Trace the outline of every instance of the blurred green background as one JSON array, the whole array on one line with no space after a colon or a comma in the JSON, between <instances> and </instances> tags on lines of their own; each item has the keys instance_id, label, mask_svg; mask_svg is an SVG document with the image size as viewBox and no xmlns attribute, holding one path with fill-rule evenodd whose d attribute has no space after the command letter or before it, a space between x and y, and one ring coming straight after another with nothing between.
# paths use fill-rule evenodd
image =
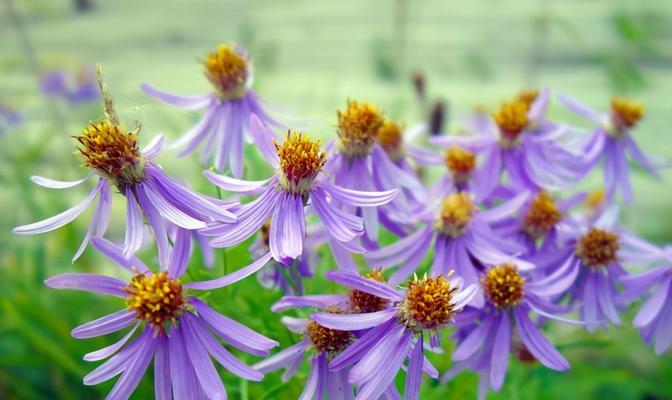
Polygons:
<instances>
[{"instance_id":1,"label":"blurred green background","mask_svg":"<svg viewBox=\"0 0 672 400\"><path fill-rule=\"evenodd\" d=\"M82 361L83 354L113 342L115 337L79 341L69 337L70 328L122 307L121 301L88 294L47 290L42 283L45 277L67 271L91 271L120 275L116 268L89 249L74 266L69 261L86 229L89 212L59 231L34 237L12 236L10 228L56 214L81 199L88 188L56 192L30 184L29 175L38 174L65 180L83 176L70 136L103 114L99 103L74 105L40 96L37 77L52 69L74 70L101 61L121 118L130 126L135 119L143 123L143 144L159 131L174 139L198 119L198 114L179 110L155 102L138 89L142 81L176 93L201 93L210 89L198 61L221 42L236 41L246 46L255 63L255 89L267 100L314 122L311 131L327 140L334 136L335 112L349 98L370 100L382 106L388 115L410 126L426 118L426 108L419 104L409 77L419 70L426 78L428 103L443 99L448 104L450 127L455 130L476 104L490 109L522 88L550 87L553 91L568 93L602 110L607 108L610 95L620 94L644 101L648 114L636 131L637 141L650 153L671 157L670 128L672 77L672 3L668 0L612 1L513 1L343 0L335 2L299 0L265 1L166 0L162 1L90 1L92 7L81 10L73 0L0 0L0 103L22 113L24 123L0 135L0 399L102 399L112 383L85 388L80 379L95 366ZM672 356L655 357L629 325L634 308L625 317L625 327L589 335L577 328L551 324L547 332L573 365L564 375L513 360L505 387L492 399L672 399ZM211 294L208 301L218 310L287 345L297 341L268 309L281 293L261 289L254 277ZM665 172L662 183L635 171L636 202L624 209L623 221L629 228L659 244L672 241L670 174ZM231 398L258 399L297 398L308 374L305 366L292 381L282 385L278 374L269 374L262 383L247 383L221 371ZM158 160L172 176L185 180L204 193L215 194L202 177L196 157L178 159L169 151ZM448 384L426 381L422 398L475 398L476 376L466 372ZM191 279L216 276L250 262L245 245L219 253L213 272L203 270L198 253L191 264ZM247 166L250 178L264 177L271 173L251 147ZM305 284L310 294L340 290L318 275ZM582 124L557 104L552 104L550 116ZM152 398L151 372L133 398ZM450 366L449 352L431 358L442 372ZM124 226L121 217L111 227L109 238L122 239ZM582 185L595 187L600 178L595 175ZM154 255L151 247L140 255L147 261ZM256 361L252 356L241 356L249 363ZM318 271L327 269L328 258Z\"/></svg>"}]
</instances>

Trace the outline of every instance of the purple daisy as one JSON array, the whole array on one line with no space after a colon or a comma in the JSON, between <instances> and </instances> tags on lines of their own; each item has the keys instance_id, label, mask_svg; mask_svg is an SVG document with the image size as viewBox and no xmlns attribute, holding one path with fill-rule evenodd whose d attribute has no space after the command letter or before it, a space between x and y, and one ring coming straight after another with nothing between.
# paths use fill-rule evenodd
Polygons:
<instances>
[{"instance_id":1,"label":"purple daisy","mask_svg":"<svg viewBox=\"0 0 672 400\"><path fill-rule=\"evenodd\" d=\"M440 136L429 139L432 144L448 147L460 145L484 155L482 175L488 180L481 182L483 194L487 196L498 184L504 170L510 182L515 188L530 190L563 188L588 172L588 167L580 154L575 154L561 146L558 142L567 132L566 128L544 119L549 99L548 89L538 92L525 92L512 101L506 102L489 118L480 118L477 127L479 135L463 137L457 136Z\"/></svg>"},{"instance_id":2,"label":"purple daisy","mask_svg":"<svg viewBox=\"0 0 672 400\"><path fill-rule=\"evenodd\" d=\"M349 100L345 110L338 112L338 137L333 144L327 169L333 172L335 184L347 189L361 191L384 191L404 189L385 209L386 215L399 223L408 220L406 211L410 208L405 194L410 193L423 199L424 190L415 175L404 170L395 164L377 141L378 131L385 125L381 109L369 103ZM364 222L365 236L368 246L373 247L378 238L379 224L378 209L370 207L363 207L344 202L344 209L361 216Z\"/></svg>"},{"instance_id":3,"label":"purple daisy","mask_svg":"<svg viewBox=\"0 0 672 400\"><path fill-rule=\"evenodd\" d=\"M624 240L635 250L634 259L639 263L655 266L650 270L639 274L621 277L620 281L623 285L624 289L620 296L626 300L645 297L651 293L646 302L642 305L633 321L633 326L638 329L643 340L649 345L653 347L656 354L661 355L670 349L672 345L672 246L667 246L660 248L644 241L630 236Z\"/></svg>"},{"instance_id":4,"label":"purple daisy","mask_svg":"<svg viewBox=\"0 0 672 400\"><path fill-rule=\"evenodd\" d=\"M655 177L660 177L656 165L638 146L632 137L631 131L644 115L644 107L640 104L632 102L620 97L612 97L610 114L600 114L578 101L567 96L559 95L558 98L563 105L571 111L598 124L583 146L591 167L600 160L604 160L603 166L604 178L608 198L612 199L619 190L624 202L630 202L633 196L629 173L628 160L628 153L633 160Z\"/></svg>"},{"instance_id":5,"label":"purple daisy","mask_svg":"<svg viewBox=\"0 0 672 400\"><path fill-rule=\"evenodd\" d=\"M201 120L175 143L173 147L184 147L179 154L183 156L194 151L201 143L205 143L201 155L201 163L207 164L212 158L217 169L221 171L228 164L233 175L238 178L242 177L244 164L243 155L244 137L249 128L250 117L254 115L268 125L278 127L282 126L266 113L262 99L251 88L253 77L253 70L246 52L240 45L230 43L220 45L216 52L211 53L204 61L205 75L214 87L214 92L197 96L180 96L162 92L144 83L140 86L144 92L162 102L189 110L208 108ZM271 137L262 137L262 141L270 141Z\"/></svg>"},{"instance_id":6,"label":"purple daisy","mask_svg":"<svg viewBox=\"0 0 672 400\"><path fill-rule=\"evenodd\" d=\"M159 166L152 162L158 156L163 146L163 137L159 135L142 151L138 146L139 125L130 133L120 123L104 84L100 80L102 90L107 118L98 123L90 123L80 136L74 136L80 145L78 152L84 156L84 165L94 170L88 176L76 181L59 181L35 175L30 179L38 185L53 189L67 189L80 185L97 175L98 180L93 190L77 205L59 214L41 221L14 228L13 232L19 234L37 234L51 231L70 223L92 204L98 196L98 201L90 224L80 247L74 256L73 261L81 255L91 237L102 237L106 232L111 212L111 192L114 187L126 198L126 231L124 243L124 252L128 257L141 247L145 233L143 217L147 219L156 239L160 257L166 263L169 250L167 230L170 223L183 229L192 230L203 228L210 222L232 223L236 221L236 216L230 211L237 203L223 201L198 194L167 176Z\"/></svg>"},{"instance_id":7,"label":"purple daisy","mask_svg":"<svg viewBox=\"0 0 672 400\"><path fill-rule=\"evenodd\" d=\"M569 364L542 333L537 325L530 319L529 314L533 311L542 316L569 322L575 322L552 315L561 308L547 301L547 297L562 293L573 283L560 276L553 275L536 282L527 280L513 264L503 264L489 269L482 279L481 286L486 295L487 302L482 309L468 308L456 318L459 329L456 333L457 344L451 358L457 363L441 377L442 381L450 380L463 370L470 369L479 373L479 399L485 399L488 389L499 390L503 384L508 367L509 355L512 349L516 332L525 349L535 358L548 368L560 371L569 370Z\"/></svg>"},{"instance_id":8,"label":"purple daisy","mask_svg":"<svg viewBox=\"0 0 672 400\"><path fill-rule=\"evenodd\" d=\"M395 189L382 192L350 190L330 182L324 167L327 162L326 153L321 150L319 141L312 140L308 135L289 131L281 144L276 142L259 148L263 155L276 170L276 175L264 181L243 181L206 171L205 175L214 184L226 190L247 194L262 193L257 199L240 207L238 221L234 226L214 224L200 232L216 237L209 243L215 247L227 247L241 243L261 228L270 216L272 221L269 233L269 249L278 262L287 263L303 254L306 225L306 205L310 204L312 211L317 215L330 238L329 242L338 262L345 249L355 252L362 252L361 248L354 240L363 234L362 218L348 213L334 206L334 202L375 210L376 207L390 202L396 193ZM270 134L259 119L253 116L250 125L252 136L260 136Z\"/></svg>"},{"instance_id":9,"label":"purple daisy","mask_svg":"<svg viewBox=\"0 0 672 400\"><path fill-rule=\"evenodd\" d=\"M70 103L74 104L97 101L100 97L100 93L96 81L96 72L91 68L86 66L82 66L75 75L64 69L60 69L52 71L44 75L40 79L40 89L45 96L63 99Z\"/></svg>"},{"instance_id":10,"label":"purple daisy","mask_svg":"<svg viewBox=\"0 0 672 400\"><path fill-rule=\"evenodd\" d=\"M525 192L495 207L488 209L481 209L479 204L475 203L473 194L466 192L458 192L450 195L444 199L442 204L433 204L417 218L422 224L417 231L391 245L366 253L364 257L370 266L387 268L400 265L390 279L391 283L398 284L415 271L426 256L433 242L434 256L431 268L435 275L447 274L449 269L455 267L457 275L468 285L479 283L479 275L486 265L494 265L515 260L513 256L525 252L525 247L513 241L505 240L492 229L493 224L511 217L522 207L529 195ZM524 269L533 268L531 264L518 260L519 265ZM476 304L482 304L483 295L479 293L476 297Z\"/></svg>"},{"instance_id":11,"label":"purple daisy","mask_svg":"<svg viewBox=\"0 0 672 400\"><path fill-rule=\"evenodd\" d=\"M108 360L84 377L84 385L94 385L120 376L106 399L125 399L131 396L153 358L154 368L155 398L160 399L226 399L226 391L219 375L212 362L211 356L228 371L244 379L258 381L264 377L261 373L240 361L221 345L219 339L242 351L256 355L267 355L270 349L277 346L276 342L218 313L196 296L197 291L220 288L238 281L258 271L271 257L265 257L229 275L210 281L183 283L179 280L187 270L191 241L188 231L180 230L177 235L175 245L168 263L163 265L160 272L154 273L136 257L127 258L121 249L102 239L92 239L94 247L133 276L128 282L115 278L96 274L66 273L47 279L46 286L58 289L72 289L109 295L124 299L126 307L122 310L102 317L73 329L72 336L79 339L93 338L130 328L129 332L119 341L102 349L86 354L83 359L90 361Z\"/></svg>"},{"instance_id":12,"label":"purple daisy","mask_svg":"<svg viewBox=\"0 0 672 400\"><path fill-rule=\"evenodd\" d=\"M438 330L450 323L458 312L471 301L477 289L474 284L462 289L460 280L449 281L442 275L411 280L405 290L400 291L385 283L363 277L348 271L332 271L327 273L327 277L345 286L390 301L390 306L380 311L355 314L313 313L311 319L325 328L344 330L356 332L366 330L355 342L333 358L329 364L330 371L339 371L352 366L348 375L349 382L358 385L357 399L374 399L382 395L393 382L405 359L410 358L406 371L405 399L415 399L419 397L423 371L431 376L433 372L424 366L427 364L423 352L426 337L432 349L439 347Z\"/></svg>"}]
</instances>

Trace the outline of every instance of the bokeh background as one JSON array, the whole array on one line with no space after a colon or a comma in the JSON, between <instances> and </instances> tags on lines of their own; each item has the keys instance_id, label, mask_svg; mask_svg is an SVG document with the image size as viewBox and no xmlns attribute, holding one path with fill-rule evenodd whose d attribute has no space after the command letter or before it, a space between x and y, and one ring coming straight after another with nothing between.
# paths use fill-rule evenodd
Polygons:
<instances>
[{"instance_id":1,"label":"bokeh background","mask_svg":"<svg viewBox=\"0 0 672 400\"><path fill-rule=\"evenodd\" d=\"M221 42L236 41L246 46L255 63L255 89L265 98L290 113L312 120L311 132L328 140L334 136L335 112L349 98L369 100L382 106L389 116L411 126L426 119L428 109L438 100L446 104L448 125L454 131L475 106L491 109L520 89L546 87L569 94L604 110L612 94L620 94L644 101L648 114L635 133L646 152L671 157L672 73L672 3L668 0L611 1L573 0L480 0L464 1L394 0L286 1L158 0L0 0L0 399L102 399L112 383L85 388L80 379L95 366L82 361L83 354L114 342L114 337L78 341L69 336L70 328L121 307L120 301L79 293L47 290L42 283L47 276L67 271L120 272L89 248L74 266L70 260L87 226L88 213L59 231L34 237L12 236L10 228L56 214L82 198L88 188L57 192L32 185L28 176L38 174L66 180L83 176L71 137L103 112L98 102L74 102L42 95L38 81L49 71L63 69L76 76L80 69L102 63L121 118L130 126L135 119L143 123L143 144L159 131L174 139L198 119L198 115L159 104L138 90L142 81L176 93L202 93L209 89L198 61ZM538 366L513 362L504 388L491 399L672 399L672 356L655 357L630 326L633 309L624 316L625 326L590 336L578 328L551 324L547 330L573 367L563 375ZM220 311L277 340L284 346L298 341L268 308L281 294L263 289L253 277L211 294L208 301ZM661 182L635 171L636 200L623 211L623 223L646 238L659 243L672 242L672 175L666 172ZM221 371L231 398L252 399L297 398L308 372L305 366L292 381L282 384L278 374L269 374L262 383L247 383ZM190 279L221 275L250 262L245 245L219 252L213 271L204 270L198 253L192 260ZM169 151L159 161L167 171L205 193L215 194L203 178L196 157L178 159ZM426 381L422 398L475 398L476 376L466 372L448 384ZM330 264L328 256L316 276L305 283L309 293L340 290L319 276ZM270 172L250 147L247 166L250 178L267 176ZM410 76L420 72L426 80L426 102L419 101ZM153 397L150 373L133 396L142 399ZM555 103L550 111L552 117L583 124ZM450 367L450 351L432 358L440 371ZM109 233L114 240L123 237L123 218L118 218ZM590 177L581 187L596 187L600 177ZM150 245L140 256L150 260L154 254Z\"/></svg>"}]
</instances>

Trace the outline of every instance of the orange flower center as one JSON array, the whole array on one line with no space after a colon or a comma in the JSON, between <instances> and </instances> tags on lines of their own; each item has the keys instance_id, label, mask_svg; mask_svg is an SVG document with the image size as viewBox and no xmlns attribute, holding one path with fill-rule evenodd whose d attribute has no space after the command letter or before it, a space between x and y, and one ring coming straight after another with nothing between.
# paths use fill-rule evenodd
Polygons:
<instances>
[{"instance_id":1,"label":"orange flower center","mask_svg":"<svg viewBox=\"0 0 672 400\"><path fill-rule=\"evenodd\" d=\"M208 55L204 61L205 73L206 78L212 83L222 98L227 99L239 98L245 95L246 85L250 71L246 57L242 50L236 45L232 43L219 45L218 50Z\"/></svg>"},{"instance_id":2,"label":"orange flower center","mask_svg":"<svg viewBox=\"0 0 672 400\"><path fill-rule=\"evenodd\" d=\"M502 135L502 144L509 146L515 146L520 135L528 125L530 121L527 116L527 114L529 107L526 102L519 100L513 100L502 104L498 110L493 114L493 118L499 128Z\"/></svg>"},{"instance_id":3,"label":"orange flower center","mask_svg":"<svg viewBox=\"0 0 672 400\"><path fill-rule=\"evenodd\" d=\"M463 183L467 181L476 164L476 158L475 154L467 150L457 146L453 146L448 149L445 154L445 163L453 178L453 180L459 183Z\"/></svg>"},{"instance_id":4,"label":"orange flower center","mask_svg":"<svg viewBox=\"0 0 672 400\"><path fill-rule=\"evenodd\" d=\"M377 107L367 102L360 102L349 100L346 109L338 112L338 124L339 148L341 152L351 157L356 157L368 155L371 151L379 130L383 125L384 121L382 111Z\"/></svg>"},{"instance_id":5,"label":"orange flower center","mask_svg":"<svg viewBox=\"0 0 672 400\"><path fill-rule=\"evenodd\" d=\"M524 294L524 286L525 280L518 272L516 267L510 264L506 263L501 265L491 268L482 279L481 284L486 296L492 304L499 308L503 308L507 309L515 306L522 301Z\"/></svg>"},{"instance_id":6,"label":"orange flower center","mask_svg":"<svg viewBox=\"0 0 672 400\"><path fill-rule=\"evenodd\" d=\"M443 203L440 215L436 223L436 228L441 232L454 238L461 236L463 232L470 222L476 209L471 199L471 196L466 192L460 192L447 196Z\"/></svg>"},{"instance_id":7,"label":"orange flower center","mask_svg":"<svg viewBox=\"0 0 672 400\"><path fill-rule=\"evenodd\" d=\"M292 192L303 194L309 190L314 179L321 170L326 162L326 153L320 149L320 140L312 140L309 135L290 131L286 135L286 139L281 145L275 144L280 162L279 175L281 185Z\"/></svg>"},{"instance_id":8,"label":"orange flower center","mask_svg":"<svg viewBox=\"0 0 672 400\"><path fill-rule=\"evenodd\" d=\"M435 278L431 277L425 277L421 279L416 278L409 282L405 298L400 305L397 317L400 323L404 324L410 329L417 332L427 329L434 329L444 325L450 321L457 311L453 302L453 298L457 291L457 288L451 287L450 282L443 276L441 275Z\"/></svg>"},{"instance_id":9,"label":"orange flower center","mask_svg":"<svg viewBox=\"0 0 672 400\"><path fill-rule=\"evenodd\" d=\"M377 312L385 309L389 304L389 300L364 292L353 288L349 293L349 301L354 312L361 313ZM371 272L370 272L365 275L366 278L380 282L385 282L386 280L382 273L382 269L377 269Z\"/></svg>"},{"instance_id":10,"label":"orange flower center","mask_svg":"<svg viewBox=\"0 0 672 400\"><path fill-rule=\"evenodd\" d=\"M552 197L546 191L541 191L532 201L529 209L524 218L524 230L531 236L535 238L542 237L556 225L562 218L562 214L557 207Z\"/></svg>"},{"instance_id":11,"label":"orange flower center","mask_svg":"<svg viewBox=\"0 0 672 400\"><path fill-rule=\"evenodd\" d=\"M538 91L536 90L523 90L521 91L520 91L516 98L516 100L524 103L527 104L528 110L537 98L538 96Z\"/></svg>"},{"instance_id":12,"label":"orange flower center","mask_svg":"<svg viewBox=\"0 0 672 400\"><path fill-rule=\"evenodd\" d=\"M166 271L156 274L139 274L135 276L124 290L129 294L126 300L126 305L128 310L136 312L137 319L145 321L157 330L164 330L166 322L176 323L179 316L182 315L186 307L186 301L184 297L182 285L180 281L169 278L167 272Z\"/></svg>"},{"instance_id":13,"label":"orange flower center","mask_svg":"<svg viewBox=\"0 0 672 400\"><path fill-rule=\"evenodd\" d=\"M351 332L338 330L325 327L310 319L307 325L306 334L315 348L317 352L324 353L335 354L343 350L352 342L354 338ZM330 313L341 314L345 313L342 310L335 308L324 310Z\"/></svg>"},{"instance_id":14,"label":"orange flower center","mask_svg":"<svg viewBox=\"0 0 672 400\"><path fill-rule=\"evenodd\" d=\"M584 266L597 269L605 267L617 260L617 252L619 248L618 236L614 233L600 229L593 228L585 235L580 238L576 250L576 254L581 260Z\"/></svg>"},{"instance_id":15,"label":"orange flower center","mask_svg":"<svg viewBox=\"0 0 672 400\"><path fill-rule=\"evenodd\" d=\"M645 112L644 106L640 103L633 102L621 97L614 96L611 101L611 106L612 120L619 132L625 129L634 127L643 117Z\"/></svg>"},{"instance_id":16,"label":"orange flower center","mask_svg":"<svg viewBox=\"0 0 672 400\"><path fill-rule=\"evenodd\" d=\"M381 146L392 159L397 159L401 157L403 140L401 127L393 121L388 120L378 129L376 139Z\"/></svg>"}]
</instances>

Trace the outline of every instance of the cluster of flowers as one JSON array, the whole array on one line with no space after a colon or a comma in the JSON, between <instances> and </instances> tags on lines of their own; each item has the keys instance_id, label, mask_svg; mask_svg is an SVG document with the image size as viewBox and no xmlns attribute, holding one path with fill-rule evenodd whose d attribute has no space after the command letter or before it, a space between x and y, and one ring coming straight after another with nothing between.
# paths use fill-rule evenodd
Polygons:
<instances>
[{"instance_id":1,"label":"cluster of flowers","mask_svg":"<svg viewBox=\"0 0 672 400\"><path fill-rule=\"evenodd\" d=\"M153 358L156 399L226 399L226 391L211 358L242 379L261 380L264 373L284 368L283 380L289 379L308 357L311 370L300 398L360 399L401 398L394 381L400 370L405 370L404 398L418 399L423 373L446 382L465 369L479 373L479 396L502 387L511 354L562 371L570 366L540 329L553 321L577 324L590 331L620 323L619 311L635 299L649 297L632 323L659 355L672 346L672 250L647 243L618 225L617 198L632 199L627 155L656 177L658 168L636 145L630 133L643 115L643 106L614 97L609 114L601 115L570 98L559 96L560 103L596 124L591 134L546 119L549 91L522 92L491 115L477 113L469 122L470 135L433 135L427 139L440 153L411 143L398 124L385 118L381 110L370 103L351 101L337 115L337 136L324 149L309 135L286 129L264 110L264 104L251 88L252 68L241 47L227 43L204 59L205 75L215 89L211 94L187 97L168 94L143 84L142 89L157 100L189 110L205 108L203 118L175 144L187 155L202 145L201 160L233 175L205 170L205 178L232 196L226 200L201 195L166 175L156 161L165 141L159 136L143 149L138 148L139 125L129 132L120 122L99 72L105 117L74 137L90 174L74 183L33 176L34 183L53 189L70 189L96 177L95 187L81 203L54 217L13 230L19 234L44 233L70 223L98 198L89 228L73 262L89 244L129 273L129 281L95 274L67 273L46 280L50 288L83 290L124 298L124 309L77 327L71 332L75 338L91 338L130 328L120 341L84 356L87 361L107 360L84 378L84 384L96 384L120 376L107 398L126 399L134 390ZM306 319L283 316L283 323L303 339L249 367L233 356L219 341L253 355L266 356L278 343L218 313L205 303L202 293L234 283L258 272L261 282L286 293L271 309L278 312L302 306L313 310ZM230 274L208 281L182 282L195 241L205 250L206 262L212 258L211 249L238 245L258 233L250 250L255 262ZM337 267L325 276L346 288L342 294L303 294L302 278L311 276L324 253L317 250L326 245ZM264 181L245 181L243 148L246 135L276 173ZM126 199L126 232L120 247L105 239L114 189ZM605 191L562 198L558 192L579 181L603 159ZM442 351L441 331L453 326L453 368L440 375L424 354ZM159 270L153 270L134 256L149 236L156 242ZM445 168L436 183L423 182L431 168ZM390 245L380 246L381 231L399 238ZM623 266L657 267L633 276ZM360 254L368 267L363 275L352 254ZM560 316L578 310L578 321ZM254 200L240 204L240 196L254 196Z\"/></svg>"}]
</instances>

